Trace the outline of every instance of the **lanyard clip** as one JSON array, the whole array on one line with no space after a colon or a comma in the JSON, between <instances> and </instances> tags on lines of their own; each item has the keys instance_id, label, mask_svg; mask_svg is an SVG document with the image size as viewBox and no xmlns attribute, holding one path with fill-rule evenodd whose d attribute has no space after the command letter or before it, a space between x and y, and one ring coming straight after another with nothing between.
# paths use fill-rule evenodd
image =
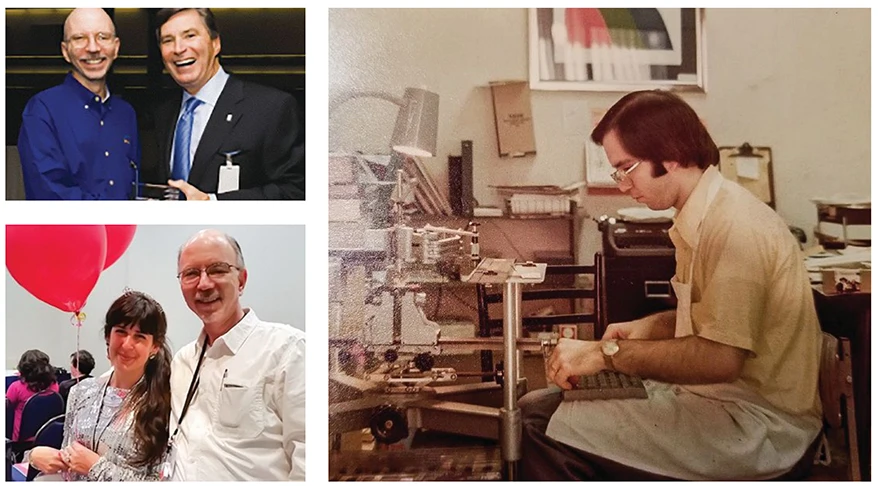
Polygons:
<instances>
[{"instance_id":1,"label":"lanyard clip","mask_svg":"<svg viewBox=\"0 0 878 486\"><path fill-rule=\"evenodd\" d=\"M241 150L237 150L235 151L222 153L225 157L225 165L228 166L232 166L232 157L241 153Z\"/></svg>"}]
</instances>

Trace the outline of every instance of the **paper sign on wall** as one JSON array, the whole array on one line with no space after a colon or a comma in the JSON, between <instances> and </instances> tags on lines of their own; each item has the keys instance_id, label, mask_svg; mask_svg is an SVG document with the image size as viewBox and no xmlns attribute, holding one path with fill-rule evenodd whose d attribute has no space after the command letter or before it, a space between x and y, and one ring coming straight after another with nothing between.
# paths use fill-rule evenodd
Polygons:
<instances>
[{"instance_id":1,"label":"paper sign on wall","mask_svg":"<svg viewBox=\"0 0 878 486\"><path fill-rule=\"evenodd\" d=\"M526 81L501 81L490 83L498 142L499 156L519 157L536 153L533 123L530 98L530 89Z\"/></svg>"}]
</instances>

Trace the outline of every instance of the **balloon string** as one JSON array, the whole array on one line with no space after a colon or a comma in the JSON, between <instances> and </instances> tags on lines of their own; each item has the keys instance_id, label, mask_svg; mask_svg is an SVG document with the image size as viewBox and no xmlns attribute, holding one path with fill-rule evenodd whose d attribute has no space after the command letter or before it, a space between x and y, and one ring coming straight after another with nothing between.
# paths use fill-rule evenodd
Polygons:
<instances>
[{"instance_id":1,"label":"balloon string","mask_svg":"<svg viewBox=\"0 0 878 486\"><path fill-rule=\"evenodd\" d=\"M86 313L79 311L75 312L73 318L71 318L71 324L76 327L76 347L77 365L77 369L79 364L78 359L80 348L80 334L81 328L86 317Z\"/></svg>"}]
</instances>

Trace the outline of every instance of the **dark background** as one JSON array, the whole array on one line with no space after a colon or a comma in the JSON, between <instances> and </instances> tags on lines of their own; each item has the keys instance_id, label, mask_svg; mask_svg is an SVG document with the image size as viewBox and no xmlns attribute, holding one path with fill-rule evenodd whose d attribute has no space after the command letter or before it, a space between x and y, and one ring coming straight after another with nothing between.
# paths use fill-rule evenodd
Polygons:
<instances>
[{"instance_id":1,"label":"dark background","mask_svg":"<svg viewBox=\"0 0 878 486\"><path fill-rule=\"evenodd\" d=\"M305 9L243 9L213 9L222 41L221 64L226 71L248 80L277 88L292 94L297 100L303 125L305 106ZM61 54L64 21L72 9L6 9L6 145L16 145L21 123L21 114L28 100L38 92L61 83L70 67ZM144 160L155 157L154 128L151 111L155 103L171 91L180 89L164 68L155 35L157 9L105 9L114 21L121 43L119 54L108 76L108 85L113 95L120 95L133 106L137 114Z\"/></svg>"}]
</instances>

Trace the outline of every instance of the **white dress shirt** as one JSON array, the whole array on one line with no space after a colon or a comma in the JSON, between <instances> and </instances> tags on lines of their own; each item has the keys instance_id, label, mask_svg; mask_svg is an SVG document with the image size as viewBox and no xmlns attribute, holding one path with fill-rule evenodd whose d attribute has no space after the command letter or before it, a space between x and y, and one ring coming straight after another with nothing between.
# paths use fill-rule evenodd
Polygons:
<instances>
[{"instance_id":1,"label":"white dress shirt","mask_svg":"<svg viewBox=\"0 0 878 486\"><path fill-rule=\"evenodd\" d=\"M190 164L194 162L195 154L201 138L212 113L229 77L220 65L218 72L194 95L190 94L184 90L178 115L177 122L178 124L183 112L183 108L187 100L193 96L203 102L201 105L195 108L190 141L189 156ZM172 140L172 156L170 160L170 168L173 172L173 154L176 149L176 140Z\"/></svg>"},{"instance_id":2,"label":"white dress shirt","mask_svg":"<svg viewBox=\"0 0 878 486\"><path fill-rule=\"evenodd\" d=\"M305 333L291 326L260 321L253 310L245 309L245 317L228 332L215 340L206 350L199 375L198 386L174 441L174 480L203 481L232 480L242 481L305 480ZM174 434L205 339L203 329L198 339L179 350L173 359L171 376L172 404L170 433Z\"/></svg>"}]
</instances>

